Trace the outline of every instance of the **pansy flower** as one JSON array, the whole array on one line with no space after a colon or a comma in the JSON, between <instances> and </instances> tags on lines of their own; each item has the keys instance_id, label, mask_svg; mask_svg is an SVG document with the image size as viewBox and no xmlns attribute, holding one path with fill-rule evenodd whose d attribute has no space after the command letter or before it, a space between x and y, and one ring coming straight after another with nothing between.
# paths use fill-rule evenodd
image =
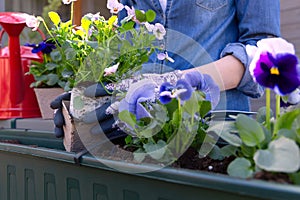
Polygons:
<instances>
[{"instance_id":1,"label":"pansy flower","mask_svg":"<svg viewBox=\"0 0 300 200\"><path fill-rule=\"evenodd\" d=\"M193 90L192 86L185 80L181 79L177 81L175 86L168 82L163 83L160 87L159 94L159 98L161 103L163 104L167 104L172 101L172 99L176 98L182 100L180 101L185 101L189 100L192 94Z\"/></svg>"},{"instance_id":2,"label":"pansy flower","mask_svg":"<svg viewBox=\"0 0 300 200\"><path fill-rule=\"evenodd\" d=\"M40 23L40 19L39 18L32 15L28 15L26 18L26 22L25 22L27 27L31 28L33 30L31 31L36 31L38 28Z\"/></svg>"},{"instance_id":3,"label":"pansy flower","mask_svg":"<svg viewBox=\"0 0 300 200\"><path fill-rule=\"evenodd\" d=\"M127 12L127 18L126 16L124 20L126 21L133 20L135 22L140 23L136 18L135 9L132 5L131 9L130 7L126 5L125 8Z\"/></svg>"},{"instance_id":4,"label":"pansy flower","mask_svg":"<svg viewBox=\"0 0 300 200\"><path fill-rule=\"evenodd\" d=\"M155 23L154 27L153 28L153 33L156 37L158 40L163 40L164 37L166 33L166 31L163 25L159 23Z\"/></svg>"},{"instance_id":5,"label":"pansy flower","mask_svg":"<svg viewBox=\"0 0 300 200\"><path fill-rule=\"evenodd\" d=\"M145 22L144 24L146 28L148 31L149 32L153 32L154 28L154 24L150 24L149 22Z\"/></svg>"},{"instance_id":6,"label":"pansy flower","mask_svg":"<svg viewBox=\"0 0 300 200\"><path fill-rule=\"evenodd\" d=\"M118 14L124 7L125 6L117 1L119 0L108 0L107 3L107 7L110 11L110 13L114 14Z\"/></svg>"},{"instance_id":7,"label":"pansy flower","mask_svg":"<svg viewBox=\"0 0 300 200\"><path fill-rule=\"evenodd\" d=\"M249 68L252 75L255 81L264 87L269 88L273 90L278 94L283 96L293 92L296 88L300 86L300 76L299 72L297 68L298 63L298 59L295 55L295 51L293 45L289 43L285 40L281 38L270 38L266 39L263 39L257 42L257 48L254 53L253 48L247 48L250 55L253 55L253 59L251 63Z\"/></svg>"},{"instance_id":8,"label":"pansy flower","mask_svg":"<svg viewBox=\"0 0 300 200\"><path fill-rule=\"evenodd\" d=\"M55 42L51 40L45 40L43 41L38 44L28 44L30 43L23 44L26 46L34 48L32 49L32 53L36 53L41 52L44 54L50 54L54 48L55 49L56 49Z\"/></svg>"}]
</instances>

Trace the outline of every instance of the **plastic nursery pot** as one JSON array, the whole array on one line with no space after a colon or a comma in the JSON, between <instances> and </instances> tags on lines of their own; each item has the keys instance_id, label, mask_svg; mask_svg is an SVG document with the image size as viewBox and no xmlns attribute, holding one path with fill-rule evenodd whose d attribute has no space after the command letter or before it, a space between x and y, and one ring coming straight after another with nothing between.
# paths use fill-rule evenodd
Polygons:
<instances>
[{"instance_id":1,"label":"plastic nursery pot","mask_svg":"<svg viewBox=\"0 0 300 200\"><path fill-rule=\"evenodd\" d=\"M144 165L132 164L121 161L117 161L94 158L88 155L84 155L80 160L76 159L76 154L64 151L63 145L61 140L54 138L53 133L16 130L3 130L0 130L0 141L17 141L22 144L0 143L0 156L1 160L0 165L0 199L23 199L38 200L42 199L61 200L67 199L78 200L98 199L149 200L157 199L162 200L203 199L228 199L232 200L237 199L282 199L286 200L299 199L300 193L300 187L289 185L284 185L261 181L253 180L243 180L221 175L181 169L175 169L167 167L156 171L151 171L156 167L149 165ZM146 170L152 172L144 173L126 173L125 170L135 171ZM122 172L115 169L122 168Z\"/></svg>"}]
</instances>

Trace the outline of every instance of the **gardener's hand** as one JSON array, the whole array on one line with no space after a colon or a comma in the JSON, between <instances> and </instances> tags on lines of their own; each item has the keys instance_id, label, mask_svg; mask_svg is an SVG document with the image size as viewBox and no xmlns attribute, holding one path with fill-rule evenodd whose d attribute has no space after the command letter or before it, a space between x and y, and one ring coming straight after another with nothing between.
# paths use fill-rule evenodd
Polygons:
<instances>
[{"instance_id":1,"label":"gardener's hand","mask_svg":"<svg viewBox=\"0 0 300 200\"><path fill-rule=\"evenodd\" d=\"M183 80L184 79L191 84L191 86L205 93L206 97L207 100L211 101L212 107L213 110L217 105L219 101L220 97L220 90L218 86L209 75L205 74L201 74L199 71L195 70L196 71L188 72L182 75Z\"/></svg>"},{"instance_id":2,"label":"gardener's hand","mask_svg":"<svg viewBox=\"0 0 300 200\"><path fill-rule=\"evenodd\" d=\"M91 134L98 134L105 133L109 139L112 140L125 136L125 134L115 127L113 127L114 121L113 115L106 112L106 109L110 106L110 102L108 102L91 112L86 114L83 118L84 123L93 123L98 121L98 125L95 126L90 129ZM54 131L56 137L60 138L64 136L64 132L63 127L65 123L64 117L62 113L62 100L66 100L70 101L71 97L71 93L65 93L60 95L50 103L50 108L55 109L54 120L55 127ZM111 90L108 94L108 90L104 89L101 84L96 84L89 87L84 91L84 95L88 97L97 97L106 96L110 95Z\"/></svg>"},{"instance_id":3,"label":"gardener's hand","mask_svg":"<svg viewBox=\"0 0 300 200\"><path fill-rule=\"evenodd\" d=\"M69 92L65 92L67 93L64 93L55 98L50 104L50 107L53 109L55 109L54 117L54 121L55 127L54 132L56 137L60 138L64 136L63 125L64 127L65 123L64 117L62 111L62 101L65 100L70 101L71 95L71 93Z\"/></svg>"},{"instance_id":4,"label":"gardener's hand","mask_svg":"<svg viewBox=\"0 0 300 200\"><path fill-rule=\"evenodd\" d=\"M104 133L111 141L125 136L127 135L123 132L119 130L119 128L114 126L115 121L114 117L112 113L107 112L107 109L111 106L111 102L107 102L103 104L103 105L88 113L83 117L83 122L89 124L93 123L98 122L98 124L91 128L90 133L93 134L102 134ZM84 92L84 95L88 97L99 97L110 96L112 93L112 89L105 89L102 84L96 84L86 88Z\"/></svg>"}]
</instances>

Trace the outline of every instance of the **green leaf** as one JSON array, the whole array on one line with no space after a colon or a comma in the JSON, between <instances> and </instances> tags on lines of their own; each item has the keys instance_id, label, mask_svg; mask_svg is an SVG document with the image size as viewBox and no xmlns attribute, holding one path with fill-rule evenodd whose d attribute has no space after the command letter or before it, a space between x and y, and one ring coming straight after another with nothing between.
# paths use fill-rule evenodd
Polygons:
<instances>
[{"instance_id":1,"label":"green leaf","mask_svg":"<svg viewBox=\"0 0 300 200\"><path fill-rule=\"evenodd\" d=\"M140 148L138 149L137 150L133 152L134 158L134 160L140 163L144 160L147 154L141 149Z\"/></svg>"},{"instance_id":2,"label":"green leaf","mask_svg":"<svg viewBox=\"0 0 300 200\"><path fill-rule=\"evenodd\" d=\"M278 137L284 136L285 137L291 139L295 141L297 140L297 134L295 130L284 129L280 129L277 134Z\"/></svg>"},{"instance_id":3,"label":"green leaf","mask_svg":"<svg viewBox=\"0 0 300 200\"><path fill-rule=\"evenodd\" d=\"M244 144L242 144L240 148L241 148L241 152L243 156L243 157L252 158L256 151L256 148L255 147L251 147Z\"/></svg>"},{"instance_id":4,"label":"green leaf","mask_svg":"<svg viewBox=\"0 0 300 200\"><path fill-rule=\"evenodd\" d=\"M169 116L173 116L173 113L177 110L178 104L177 98L176 100L174 97L170 103L166 104L165 105L165 106L167 109Z\"/></svg>"},{"instance_id":5,"label":"green leaf","mask_svg":"<svg viewBox=\"0 0 300 200\"><path fill-rule=\"evenodd\" d=\"M223 160L224 158L224 156L223 156L220 148L219 148L216 144L210 152L209 152L208 156L213 159L216 160Z\"/></svg>"},{"instance_id":6,"label":"green leaf","mask_svg":"<svg viewBox=\"0 0 300 200\"><path fill-rule=\"evenodd\" d=\"M295 173L289 174L289 176L293 183L297 185L300 185L300 172Z\"/></svg>"},{"instance_id":7,"label":"green leaf","mask_svg":"<svg viewBox=\"0 0 300 200\"><path fill-rule=\"evenodd\" d=\"M54 63L47 63L45 66L47 69L48 70L50 71L55 69L55 67L56 69L58 65Z\"/></svg>"},{"instance_id":8,"label":"green leaf","mask_svg":"<svg viewBox=\"0 0 300 200\"><path fill-rule=\"evenodd\" d=\"M156 17L156 13L152 10L148 10L145 14L146 16L146 21L149 22L153 22L154 21Z\"/></svg>"},{"instance_id":9,"label":"green leaf","mask_svg":"<svg viewBox=\"0 0 300 200\"><path fill-rule=\"evenodd\" d=\"M73 74L73 72L67 69L64 69L61 74L63 76L61 77L67 78L71 77Z\"/></svg>"},{"instance_id":10,"label":"green leaf","mask_svg":"<svg viewBox=\"0 0 300 200\"><path fill-rule=\"evenodd\" d=\"M133 116L133 114L126 110L123 111L118 114L119 119L127 124L134 129L137 124L136 118L134 114Z\"/></svg>"},{"instance_id":11,"label":"green leaf","mask_svg":"<svg viewBox=\"0 0 300 200\"><path fill-rule=\"evenodd\" d=\"M145 13L144 13L140 10L135 10L135 14L138 21L142 22L146 22L146 17Z\"/></svg>"},{"instance_id":12,"label":"green leaf","mask_svg":"<svg viewBox=\"0 0 300 200\"><path fill-rule=\"evenodd\" d=\"M204 101L206 100L202 101L201 102L200 116L203 117L212 109L211 104L211 102L209 101Z\"/></svg>"},{"instance_id":13,"label":"green leaf","mask_svg":"<svg viewBox=\"0 0 300 200\"><path fill-rule=\"evenodd\" d=\"M251 168L251 162L245 158L236 158L235 160L230 163L227 169L227 172L230 176L242 178L248 178L252 177L253 173L253 170Z\"/></svg>"},{"instance_id":14,"label":"green leaf","mask_svg":"<svg viewBox=\"0 0 300 200\"><path fill-rule=\"evenodd\" d=\"M65 55L67 60L73 60L76 56L76 52L73 48L69 48L65 50Z\"/></svg>"},{"instance_id":15,"label":"green leaf","mask_svg":"<svg viewBox=\"0 0 300 200\"><path fill-rule=\"evenodd\" d=\"M182 109L186 112L191 116L193 116L198 112L200 107L199 108L199 104L197 100L196 95L194 92L189 100L184 102Z\"/></svg>"},{"instance_id":16,"label":"green leaf","mask_svg":"<svg viewBox=\"0 0 300 200\"><path fill-rule=\"evenodd\" d=\"M134 28L135 23L132 21L130 21L125 23L121 26L123 27L125 31L128 30L130 30Z\"/></svg>"},{"instance_id":17,"label":"green leaf","mask_svg":"<svg viewBox=\"0 0 300 200\"><path fill-rule=\"evenodd\" d=\"M52 86L56 84L59 80L58 76L55 74L48 74L47 77L48 80L46 84L50 86Z\"/></svg>"},{"instance_id":18,"label":"green leaf","mask_svg":"<svg viewBox=\"0 0 300 200\"><path fill-rule=\"evenodd\" d=\"M224 157L235 156L237 151L237 147L231 145L227 145L223 147L220 149L220 150L222 154Z\"/></svg>"},{"instance_id":19,"label":"green leaf","mask_svg":"<svg viewBox=\"0 0 300 200\"><path fill-rule=\"evenodd\" d=\"M131 144L133 139L132 140L132 136L128 135L125 139L125 143L127 144Z\"/></svg>"},{"instance_id":20,"label":"green leaf","mask_svg":"<svg viewBox=\"0 0 300 200\"><path fill-rule=\"evenodd\" d=\"M152 143L150 143L150 142L143 145L144 148L147 154L149 154L152 158L157 160L161 159L164 155L166 151L167 144L163 140L159 140L156 144Z\"/></svg>"},{"instance_id":21,"label":"green leaf","mask_svg":"<svg viewBox=\"0 0 300 200\"><path fill-rule=\"evenodd\" d=\"M295 109L295 110L285 113L278 119L277 120L274 127L274 132L276 133L281 129L291 129L294 122L297 117L299 117L300 113L300 109Z\"/></svg>"},{"instance_id":22,"label":"green leaf","mask_svg":"<svg viewBox=\"0 0 300 200\"><path fill-rule=\"evenodd\" d=\"M50 54L51 59L55 62L60 62L62 60L62 56L59 51L52 51Z\"/></svg>"},{"instance_id":23,"label":"green leaf","mask_svg":"<svg viewBox=\"0 0 300 200\"><path fill-rule=\"evenodd\" d=\"M262 123L264 123L266 120L266 107L262 107L257 111L256 118L257 122ZM270 116L271 118L274 117L274 114L272 110L270 110Z\"/></svg>"},{"instance_id":24,"label":"green leaf","mask_svg":"<svg viewBox=\"0 0 300 200\"><path fill-rule=\"evenodd\" d=\"M215 160L223 160L225 157L234 156L236 155L237 147L231 145L227 145L221 148L216 145L215 145L211 151L211 152L207 155L211 158Z\"/></svg>"},{"instance_id":25,"label":"green leaf","mask_svg":"<svg viewBox=\"0 0 300 200\"><path fill-rule=\"evenodd\" d=\"M240 137L233 133L231 132L236 132L236 129L234 125L234 122L228 121L218 121L220 122L215 122L211 124L207 130L207 132L213 131L215 133L224 140L230 144L234 146L238 147L242 145L242 141L240 138Z\"/></svg>"},{"instance_id":26,"label":"green leaf","mask_svg":"<svg viewBox=\"0 0 300 200\"><path fill-rule=\"evenodd\" d=\"M260 146L260 144L264 141L265 137L265 135L262 127L258 122L251 118L243 114L239 114L237 117L236 122L236 126L238 130L240 136L242 140L246 145L251 146Z\"/></svg>"},{"instance_id":27,"label":"green leaf","mask_svg":"<svg viewBox=\"0 0 300 200\"><path fill-rule=\"evenodd\" d=\"M298 171L300 166L300 153L299 148L295 141L292 140L284 137L280 137L280 138L270 143L268 149L264 150L258 150L255 154L253 158L255 162L255 163L258 167L267 171L283 172L288 173L292 173Z\"/></svg>"},{"instance_id":28,"label":"green leaf","mask_svg":"<svg viewBox=\"0 0 300 200\"><path fill-rule=\"evenodd\" d=\"M181 120L180 117L179 110L178 109L176 110L175 111L172 116L172 121L171 119L172 124L176 127L178 127L181 121L179 120Z\"/></svg>"}]
</instances>

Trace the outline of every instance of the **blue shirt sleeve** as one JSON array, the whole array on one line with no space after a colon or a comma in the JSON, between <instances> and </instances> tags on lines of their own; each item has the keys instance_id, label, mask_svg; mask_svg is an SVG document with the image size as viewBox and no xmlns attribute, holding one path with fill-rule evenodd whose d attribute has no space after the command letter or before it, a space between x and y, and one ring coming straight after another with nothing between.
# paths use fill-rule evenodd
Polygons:
<instances>
[{"instance_id":1,"label":"blue shirt sleeve","mask_svg":"<svg viewBox=\"0 0 300 200\"><path fill-rule=\"evenodd\" d=\"M239 32L239 40L235 43L228 43L221 53L221 57L228 55L232 55L241 61L245 68L245 72L237 88L238 90L242 92L246 95L255 98L262 96L263 92L263 88L254 82L250 74L249 69L250 60L247 54L245 47L248 44L255 45L258 40L269 37L280 37L280 0L236 0L235 2L237 7L236 7Z\"/></svg>"}]
</instances>

